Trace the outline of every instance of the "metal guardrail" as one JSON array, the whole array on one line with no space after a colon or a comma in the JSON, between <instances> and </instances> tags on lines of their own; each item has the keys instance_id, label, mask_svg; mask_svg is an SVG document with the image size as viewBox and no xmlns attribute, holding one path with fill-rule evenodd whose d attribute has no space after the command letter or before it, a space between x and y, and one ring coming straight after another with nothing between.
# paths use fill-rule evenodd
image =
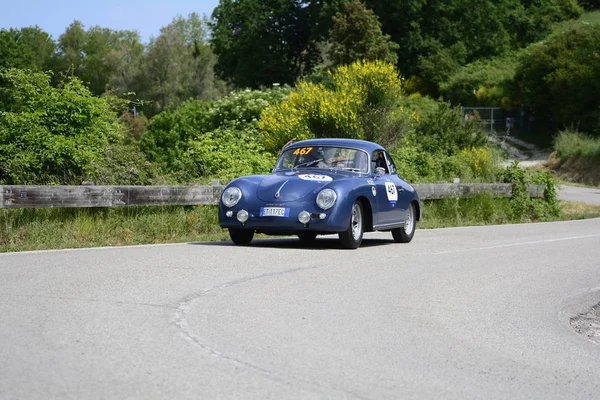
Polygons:
<instances>
[{"instance_id":1,"label":"metal guardrail","mask_svg":"<svg viewBox=\"0 0 600 400\"><path fill-rule=\"evenodd\" d=\"M0 208L51 208L96 207L150 206L217 205L224 186L214 184L209 186L58 186L0 185ZM511 184L495 183L482 184L440 183L438 184L414 184L413 186L422 200L470 197L480 193L489 193L498 197L511 197ZM528 185L529 197L543 197L543 186L533 185Z\"/></svg>"}]
</instances>

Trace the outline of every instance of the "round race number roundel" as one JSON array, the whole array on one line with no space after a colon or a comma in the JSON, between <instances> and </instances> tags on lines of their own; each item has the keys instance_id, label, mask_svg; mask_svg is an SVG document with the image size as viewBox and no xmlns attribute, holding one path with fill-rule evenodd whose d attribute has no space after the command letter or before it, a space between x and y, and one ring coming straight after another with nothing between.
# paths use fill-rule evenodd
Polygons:
<instances>
[{"instance_id":1,"label":"round race number roundel","mask_svg":"<svg viewBox=\"0 0 600 400\"><path fill-rule=\"evenodd\" d=\"M312 174L302 174L297 176L300 177L298 178L305 180L315 181L324 182L329 182L333 180L332 177L324 175Z\"/></svg>"}]
</instances>

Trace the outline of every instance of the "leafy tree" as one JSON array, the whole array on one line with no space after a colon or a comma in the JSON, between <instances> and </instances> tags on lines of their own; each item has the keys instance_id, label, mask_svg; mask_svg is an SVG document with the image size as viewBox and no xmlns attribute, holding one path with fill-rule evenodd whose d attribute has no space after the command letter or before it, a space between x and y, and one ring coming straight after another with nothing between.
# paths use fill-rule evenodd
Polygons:
<instances>
[{"instance_id":1,"label":"leafy tree","mask_svg":"<svg viewBox=\"0 0 600 400\"><path fill-rule=\"evenodd\" d=\"M577 0L521 0L522 5L513 9L509 9L507 14L508 18L508 25L512 34L515 47L524 47L528 44L541 40L551 32L554 23L568 20L576 18L581 15L582 9Z\"/></svg>"},{"instance_id":2,"label":"leafy tree","mask_svg":"<svg viewBox=\"0 0 600 400\"><path fill-rule=\"evenodd\" d=\"M537 44L524 54L517 69L514 81L515 95L535 114L539 128L560 129L573 125L583 132L590 133L596 129L600 115L600 46L600 26L579 22L575 22L550 36L543 42Z\"/></svg>"},{"instance_id":3,"label":"leafy tree","mask_svg":"<svg viewBox=\"0 0 600 400\"><path fill-rule=\"evenodd\" d=\"M465 62L467 54L466 47L463 42L458 42L449 47L445 48L438 43L432 44L432 52L428 55L419 57L418 65L420 77L435 86L429 88L426 93L436 92L435 87L447 81L451 75L459 69Z\"/></svg>"},{"instance_id":4,"label":"leafy tree","mask_svg":"<svg viewBox=\"0 0 600 400\"><path fill-rule=\"evenodd\" d=\"M0 68L16 68L29 69L37 71L44 71L49 69L52 55L55 49L55 44L50 35L36 26L18 29L0 30Z\"/></svg>"},{"instance_id":5,"label":"leafy tree","mask_svg":"<svg viewBox=\"0 0 600 400\"><path fill-rule=\"evenodd\" d=\"M580 5L586 10L596 10L600 9L600 0L579 0Z\"/></svg>"},{"instance_id":6,"label":"leafy tree","mask_svg":"<svg viewBox=\"0 0 600 400\"><path fill-rule=\"evenodd\" d=\"M239 87L257 88L261 86L269 87L272 83L293 84L297 78L310 71L321 60L316 44L324 39L332 24L330 17L338 10L343 0L221 0L213 13L211 45L218 58L215 68L218 75Z\"/></svg>"},{"instance_id":7,"label":"leafy tree","mask_svg":"<svg viewBox=\"0 0 600 400\"><path fill-rule=\"evenodd\" d=\"M379 60L395 64L398 60L396 52L399 46L391 41L389 35L384 35L381 30L381 25L377 17L371 10L367 9L361 1L355 0L346 4L344 13L338 13L333 18L333 26L329 38L332 44L329 53L333 66L348 64L363 59L369 61Z\"/></svg>"},{"instance_id":8,"label":"leafy tree","mask_svg":"<svg viewBox=\"0 0 600 400\"><path fill-rule=\"evenodd\" d=\"M146 83L143 88L141 94L143 98L152 102L153 113L158 112L166 108L176 106L184 97L187 90L186 83L192 79L191 58L187 53L183 37L174 26L170 25L161 29L161 34L149 44L147 54L143 68L143 76Z\"/></svg>"},{"instance_id":9,"label":"leafy tree","mask_svg":"<svg viewBox=\"0 0 600 400\"><path fill-rule=\"evenodd\" d=\"M83 65L83 71L79 76L88 86L92 92L98 95L104 93L107 89L108 84L114 72L114 66L108 62L108 56L112 48L117 47L122 39L123 33L120 31L114 31L110 29L93 26L85 33L85 41L82 49L84 54ZM138 33L132 33L134 36Z\"/></svg>"},{"instance_id":10,"label":"leafy tree","mask_svg":"<svg viewBox=\"0 0 600 400\"><path fill-rule=\"evenodd\" d=\"M509 107L515 105L515 100L510 97L509 89L518 65L519 53L512 51L499 56L487 59L481 59L461 67L440 84L440 93L454 104L460 104L468 106L494 106Z\"/></svg>"},{"instance_id":11,"label":"leafy tree","mask_svg":"<svg viewBox=\"0 0 600 400\"><path fill-rule=\"evenodd\" d=\"M26 70L8 69L0 73L0 184L79 184L83 181L103 178L97 183L116 183L109 171L119 171L130 180L118 183L141 183L144 168L143 157L134 149L129 148L118 156L114 156L123 139L124 129L112 107L109 98L99 98L92 95L77 78L72 78L55 88L50 85L50 76L44 73L34 73Z\"/></svg>"},{"instance_id":12,"label":"leafy tree","mask_svg":"<svg viewBox=\"0 0 600 400\"><path fill-rule=\"evenodd\" d=\"M147 110L151 114L157 113L167 108L176 106L188 98L207 100L214 99L223 93L225 86L214 75L213 69L216 59L207 42L208 32L207 22L203 20L196 14L192 13L187 18L177 17L167 26L162 28L159 36L150 42L144 60L136 91L142 99L152 102Z\"/></svg>"},{"instance_id":13,"label":"leafy tree","mask_svg":"<svg viewBox=\"0 0 600 400\"><path fill-rule=\"evenodd\" d=\"M115 46L110 49L106 56L107 63L112 66L112 73L108 82L108 89L115 95L122 97L127 95L131 92L139 92L141 88L141 71L145 47L141 41L139 33L130 31L121 31L122 38Z\"/></svg>"},{"instance_id":14,"label":"leafy tree","mask_svg":"<svg viewBox=\"0 0 600 400\"><path fill-rule=\"evenodd\" d=\"M59 38L57 52L54 57L54 71L58 73L54 79L57 84L63 75L75 76L81 79L95 95L100 95L106 92L110 84L120 84L131 79L130 70L137 67L141 53L139 33L131 31L117 31L97 26L93 26L86 31L84 25L79 21L74 21ZM120 91L124 92L130 90L119 87ZM126 66L124 62L131 62Z\"/></svg>"},{"instance_id":15,"label":"leafy tree","mask_svg":"<svg viewBox=\"0 0 600 400\"><path fill-rule=\"evenodd\" d=\"M547 35L553 22L577 17L582 12L576 0L483 0L475 2L468 0L400 0L392 2L381 0L366 0L367 6L374 10L382 24L383 32L390 35L392 41L399 44L399 69L407 76L418 75L435 84L431 90L435 94L437 84L441 83L461 65L478 59L498 55L508 50L522 47Z\"/></svg>"},{"instance_id":16,"label":"leafy tree","mask_svg":"<svg viewBox=\"0 0 600 400\"><path fill-rule=\"evenodd\" d=\"M68 71L71 76L80 76L83 74L85 53L84 52L84 47L86 40L86 36L85 27L82 22L75 20L66 29L64 33L59 36L58 43L57 54L55 55L54 68L55 71L65 73ZM60 80L60 77L55 78Z\"/></svg>"}]
</instances>

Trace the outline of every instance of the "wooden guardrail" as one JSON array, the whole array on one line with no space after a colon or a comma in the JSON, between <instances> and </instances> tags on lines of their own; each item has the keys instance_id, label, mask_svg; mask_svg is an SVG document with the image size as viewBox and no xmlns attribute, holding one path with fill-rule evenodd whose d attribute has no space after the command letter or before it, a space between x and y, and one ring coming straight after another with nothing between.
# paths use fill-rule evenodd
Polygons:
<instances>
[{"instance_id":1,"label":"wooden guardrail","mask_svg":"<svg viewBox=\"0 0 600 400\"><path fill-rule=\"evenodd\" d=\"M50 208L95 207L146 206L185 205L213 205L218 203L223 187L217 184L210 186L61 186L54 186L0 185L0 208ZM439 184L417 184L413 185L422 200L432 199L469 197L481 193L489 193L498 197L511 197L511 185L502 183L484 184L441 183ZM529 197L543 197L543 186L533 185L528 185Z\"/></svg>"}]
</instances>

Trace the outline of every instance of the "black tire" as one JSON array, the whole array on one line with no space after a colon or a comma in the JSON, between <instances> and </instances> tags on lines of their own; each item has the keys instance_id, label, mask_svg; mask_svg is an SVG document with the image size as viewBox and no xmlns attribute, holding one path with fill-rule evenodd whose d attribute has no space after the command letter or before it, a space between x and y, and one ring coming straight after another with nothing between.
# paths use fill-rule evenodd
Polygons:
<instances>
[{"instance_id":1,"label":"black tire","mask_svg":"<svg viewBox=\"0 0 600 400\"><path fill-rule=\"evenodd\" d=\"M361 204L359 201L355 201L352 207L349 226L347 230L339 233L339 239L343 247L350 249L355 249L359 247L363 239L364 227L363 209Z\"/></svg>"},{"instance_id":2,"label":"black tire","mask_svg":"<svg viewBox=\"0 0 600 400\"><path fill-rule=\"evenodd\" d=\"M254 234L254 230L242 229L229 229L229 233L230 237L234 244L239 245L248 245L252 241Z\"/></svg>"},{"instance_id":3,"label":"black tire","mask_svg":"<svg viewBox=\"0 0 600 400\"><path fill-rule=\"evenodd\" d=\"M416 228L416 211L414 203L410 203L407 212L407 218L404 227L392 230L392 235L396 243L409 243L412 239L414 235Z\"/></svg>"},{"instance_id":4,"label":"black tire","mask_svg":"<svg viewBox=\"0 0 600 400\"><path fill-rule=\"evenodd\" d=\"M311 232L302 232L297 235L301 242L305 243L309 243L313 242L316 238L317 237L317 233Z\"/></svg>"}]
</instances>

